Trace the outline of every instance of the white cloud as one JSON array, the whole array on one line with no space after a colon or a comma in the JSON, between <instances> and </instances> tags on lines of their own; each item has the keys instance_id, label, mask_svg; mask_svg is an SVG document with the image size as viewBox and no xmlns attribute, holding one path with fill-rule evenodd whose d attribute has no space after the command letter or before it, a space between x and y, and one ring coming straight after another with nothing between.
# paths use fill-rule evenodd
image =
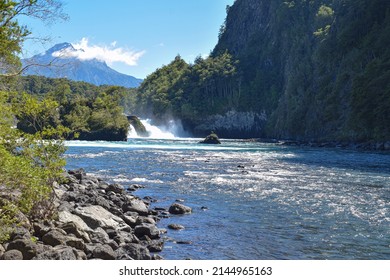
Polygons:
<instances>
[{"instance_id":1,"label":"white cloud","mask_svg":"<svg viewBox=\"0 0 390 280\"><path fill-rule=\"evenodd\" d=\"M53 53L53 56L58 57L75 57L81 60L88 60L97 59L105 62L110 65L116 62L121 62L126 64L130 66L135 66L140 57L144 55L145 51L133 51L128 49L124 49L116 46L117 42L115 41L110 44L110 46L106 46L90 45L87 38L83 38L80 42L72 44L74 48L70 47L64 50Z\"/></svg>"}]
</instances>

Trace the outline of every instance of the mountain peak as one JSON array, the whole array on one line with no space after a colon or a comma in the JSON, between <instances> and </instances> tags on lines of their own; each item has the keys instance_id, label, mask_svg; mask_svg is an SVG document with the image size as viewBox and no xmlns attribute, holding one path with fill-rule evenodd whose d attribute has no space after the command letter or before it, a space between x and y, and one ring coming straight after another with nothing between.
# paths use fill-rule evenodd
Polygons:
<instances>
[{"instance_id":1,"label":"mountain peak","mask_svg":"<svg viewBox=\"0 0 390 280\"><path fill-rule=\"evenodd\" d=\"M44 53L48 54L52 54L56 52L68 49L76 50L71 43L63 42L65 43L60 43L55 45L49 49Z\"/></svg>"},{"instance_id":2,"label":"mountain peak","mask_svg":"<svg viewBox=\"0 0 390 280\"><path fill-rule=\"evenodd\" d=\"M45 52L27 59L23 59L22 62L25 65L34 64L43 66L34 66L28 67L24 73L24 75L35 75L53 78L67 78L76 81L82 81L97 85L116 85L131 88L138 87L142 81L132 76L120 73L109 67L106 63L95 58L87 60L88 59L80 59L72 53L82 52L82 49L75 49L71 43L64 42L57 44L50 48Z\"/></svg>"}]
</instances>

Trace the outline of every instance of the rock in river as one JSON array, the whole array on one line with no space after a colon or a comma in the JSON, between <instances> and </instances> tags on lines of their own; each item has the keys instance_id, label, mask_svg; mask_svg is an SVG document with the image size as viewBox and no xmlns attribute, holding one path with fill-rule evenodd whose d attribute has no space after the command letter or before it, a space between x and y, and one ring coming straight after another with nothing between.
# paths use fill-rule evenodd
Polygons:
<instances>
[{"instance_id":1,"label":"rock in river","mask_svg":"<svg viewBox=\"0 0 390 280\"><path fill-rule=\"evenodd\" d=\"M180 215L181 214L188 214L192 212L192 209L190 207L177 203L175 203L171 205L169 209L169 213L174 214Z\"/></svg>"}]
</instances>

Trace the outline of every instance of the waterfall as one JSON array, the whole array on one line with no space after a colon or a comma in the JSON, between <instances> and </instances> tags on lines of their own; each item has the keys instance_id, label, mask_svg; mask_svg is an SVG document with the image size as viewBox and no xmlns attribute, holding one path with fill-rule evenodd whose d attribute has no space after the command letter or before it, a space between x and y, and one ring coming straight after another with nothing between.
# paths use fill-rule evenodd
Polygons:
<instances>
[{"instance_id":1,"label":"waterfall","mask_svg":"<svg viewBox=\"0 0 390 280\"><path fill-rule=\"evenodd\" d=\"M141 119L142 124L144 125L146 129L149 134L148 138L159 139L172 139L177 138L176 134L180 132L181 126L181 124L179 124L175 121L169 121L168 125L164 126L155 126L151 124L151 120L150 119L146 119L146 120ZM131 126L131 130L129 131L128 138L144 138L139 136L138 136L134 128Z\"/></svg>"}]
</instances>

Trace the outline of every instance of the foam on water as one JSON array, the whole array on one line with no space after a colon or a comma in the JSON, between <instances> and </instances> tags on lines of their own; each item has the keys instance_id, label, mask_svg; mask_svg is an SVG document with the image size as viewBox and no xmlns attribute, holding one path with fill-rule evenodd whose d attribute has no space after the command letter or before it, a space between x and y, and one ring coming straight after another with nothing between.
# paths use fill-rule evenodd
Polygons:
<instances>
[{"instance_id":1,"label":"foam on water","mask_svg":"<svg viewBox=\"0 0 390 280\"><path fill-rule=\"evenodd\" d=\"M194 241L184 249L175 243L168 241L161 255L167 259L247 259L286 259L348 259L352 258L381 259L390 256L389 238L390 234L390 156L386 154L363 153L328 149L309 149L280 147L276 145L227 141L218 146L199 145L197 139L176 139L164 140L142 139L129 139L128 143L92 142L70 141L68 154L72 155L67 161L71 168L82 167L103 177L124 184L141 183L146 187L136 191L139 196L150 196L157 199L155 206L166 208L179 198L194 209L192 216L174 217L160 221L159 227L165 227L171 223L181 223L187 228L184 232L168 232L168 239ZM261 250L254 250L253 241L261 245ZM204 206L208 207L207 212L200 209Z\"/></svg>"}]
</instances>

